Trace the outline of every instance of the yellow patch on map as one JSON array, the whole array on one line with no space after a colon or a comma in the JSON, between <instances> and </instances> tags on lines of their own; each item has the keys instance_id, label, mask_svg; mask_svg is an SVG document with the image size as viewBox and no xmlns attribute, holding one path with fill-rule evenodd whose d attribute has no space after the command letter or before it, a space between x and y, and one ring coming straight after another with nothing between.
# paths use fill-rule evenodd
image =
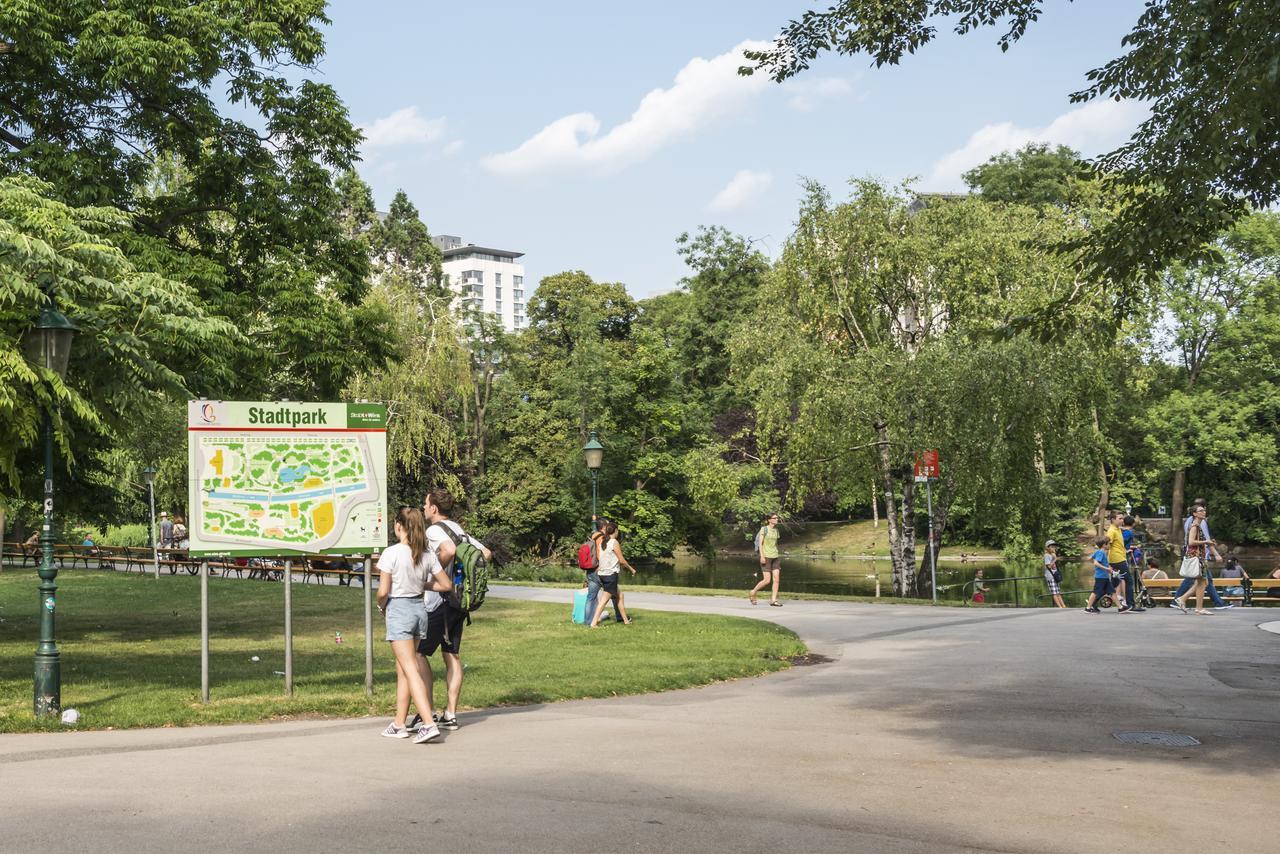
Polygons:
<instances>
[{"instance_id":1,"label":"yellow patch on map","mask_svg":"<svg viewBox=\"0 0 1280 854\"><path fill-rule=\"evenodd\" d=\"M231 486L231 479L228 477L224 477L222 485L226 488Z\"/></svg>"},{"instance_id":2,"label":"yellow patch on map","mask_svg":"<svg viewBox=\"0 0 1280 854\"><path fill-rule=\"evenodd\" d=\"M223 452L220 447L211 458L210 463L214 469L217 476L223 476L223 465L224 463Z\"/></svg>"},{"instance_id":3,"label":"yellow patch on map","mask_svg":"<svg viewBox=\"0 0 1280 854\"><path fill-rule=\"evenodd\" d=\"M265 511L258 509L248 510L248 517L256 519L261 518L265 515Z\"/></svg>"},{"instance_id":4,"label":"yellow patch on map","mask_svg":"<svg viewBox=\"0 0 1280 854\"><path fill-rule=\"evenodd\" d=\"M217 533L221 530L220 526L211 526L209 529L211 533Z\"/></svg>"},{"instance_id":5,"label":"yellow patch on map","mask_svg":"<svg viewBox=\"0 0 1280 854\"><path fill-rule=\"evenodd\" d=\"M302 485L305 488L317 487L322 486L324 482L322 478L315 476L310 476L305 479Z\"/></svg>"},{"instance_id":6,"label":"yellow patch on map","mask_svg":"<svg viewBox=\"0 0 1280 854\"><path fill-rule=\"evenodd\" d=\"M284 537L284 531L278 527L264 528L262 532L265 537Z\"/></svg>"},{"instance_id":7,"label":"yellow patch on map","mask_svg":"<svg viewBox=\"0 0 1280 854\"><path fill-rule=\"evenodd\" d=\"M299 509L297 503L292 503L289 505L290 513L291 517L295 519L299 518Z\"/></svg>"},{"instance_id":8,"label":"yellow patch on map","mask_svg":"<svg viewBox=\"0 0 1280 854\"><path fill-rule=\"evenodd\" d=\"M332 502L323 502L312 509L311 514L313 527L317 537L322 538L332 531L335 522L334 515L334 507Z\"/></svg>"}]
</instances>

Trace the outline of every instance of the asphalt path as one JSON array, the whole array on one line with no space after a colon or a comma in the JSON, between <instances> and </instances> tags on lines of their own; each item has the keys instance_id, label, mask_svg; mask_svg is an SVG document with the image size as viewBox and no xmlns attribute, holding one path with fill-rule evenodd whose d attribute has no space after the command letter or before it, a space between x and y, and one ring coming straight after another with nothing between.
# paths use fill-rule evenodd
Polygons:
<instances>
[{"instance_id":1,"label":"asphalt path","mask_svg":"<svg viewBox=\"0 0 1280 854\"><path fill-rule=\"evenodd\" d=\"M1133 615L1038 609L934 608L793 600L780 609L727 598L629 593L636 624L597 629L602 646L616 631L644 632L647 609L744 615L789 626L828 661L764 677L663 694L464 713L461 729L423 747L377 736L387 719L323 720L244 726L0 736L0 851L138 852L187 850L536 852L650 850L762 852L795 851L1191 851L1274 852L1280 848L1274 817L1280 794L1280 636L1258 629L1275 614L1261 607L1195 617L1166 609ZM1121 731L1157 731L1193 736L1199 746L1171 747L1122 743L1113 736ZM563 589L500 588L495 595L567 603Z\"/></svg>"}]
</instances>

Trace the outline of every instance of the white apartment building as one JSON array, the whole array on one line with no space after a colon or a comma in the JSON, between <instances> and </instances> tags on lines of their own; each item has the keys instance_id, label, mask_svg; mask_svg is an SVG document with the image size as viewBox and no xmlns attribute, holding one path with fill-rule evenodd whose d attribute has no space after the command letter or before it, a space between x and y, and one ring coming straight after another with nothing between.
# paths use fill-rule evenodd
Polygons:
<instances>
[{"instance_id":1,"label":"white apartment building","mask_svg":"<svg viewBox=\"0 0 1280 854\"><path fill-rule=\"evenodd\" d=\"M498 318L507 332L525 328L528 324L526 313L526 293L523 265L517 260L523 257L523 253L463 243L459 237L448 235L436 235L431 239L442 250L445 281L457 295L454 305L464 310L472 309L486 312Z\"/></svg>"}]
</instances>

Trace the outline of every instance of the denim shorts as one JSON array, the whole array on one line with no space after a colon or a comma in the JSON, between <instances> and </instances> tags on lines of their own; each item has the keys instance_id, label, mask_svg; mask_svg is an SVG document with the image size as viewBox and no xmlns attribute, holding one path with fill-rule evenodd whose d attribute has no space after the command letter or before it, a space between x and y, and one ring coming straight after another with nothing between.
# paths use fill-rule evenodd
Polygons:
<instances>
[{"instance_id":1,"label":"denim shorts","mask_svg":"<svg viewBox=\"0 0 1280 854\"><path fill-rule=\"evenodd\" d=\"M426 636L428 617L423 596L395 597L388 600L385 615L387 634L386 640L391 641L410 639L420 639Z\"/></svg>"}]
</instances>

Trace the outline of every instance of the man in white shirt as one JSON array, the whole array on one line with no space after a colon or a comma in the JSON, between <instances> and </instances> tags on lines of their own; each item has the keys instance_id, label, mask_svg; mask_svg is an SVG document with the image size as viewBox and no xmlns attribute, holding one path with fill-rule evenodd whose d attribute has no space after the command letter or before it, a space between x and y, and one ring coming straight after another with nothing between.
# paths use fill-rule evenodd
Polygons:
<instances>
[{"instance_id":1,"label":"man in white shirt","mask_svg":"<svg viewBox=\"0 0 1280 854\"><path fill-rule=\"evenodd\" d=\"M460 654L460 645L467 614L451 607L443 597L430 591L424 596L428 613L428 630L418 647L420 666L429 691L432 687L433 675L428 659L439 647L444 662L447 693L447 705L438 722L441 729L454 730L458 728L456 710L464 675ZM487 561L492 559L492 552L449 518L454 508L454 499L447 490L437 488L429 492L424 499L423 509L426 516L428 548L436 554L441 565L447 567L456 583L458 568L452 565L456 552L455 537L459 541L466 540L479 549Z\"/></svg>"}]
</instances>

